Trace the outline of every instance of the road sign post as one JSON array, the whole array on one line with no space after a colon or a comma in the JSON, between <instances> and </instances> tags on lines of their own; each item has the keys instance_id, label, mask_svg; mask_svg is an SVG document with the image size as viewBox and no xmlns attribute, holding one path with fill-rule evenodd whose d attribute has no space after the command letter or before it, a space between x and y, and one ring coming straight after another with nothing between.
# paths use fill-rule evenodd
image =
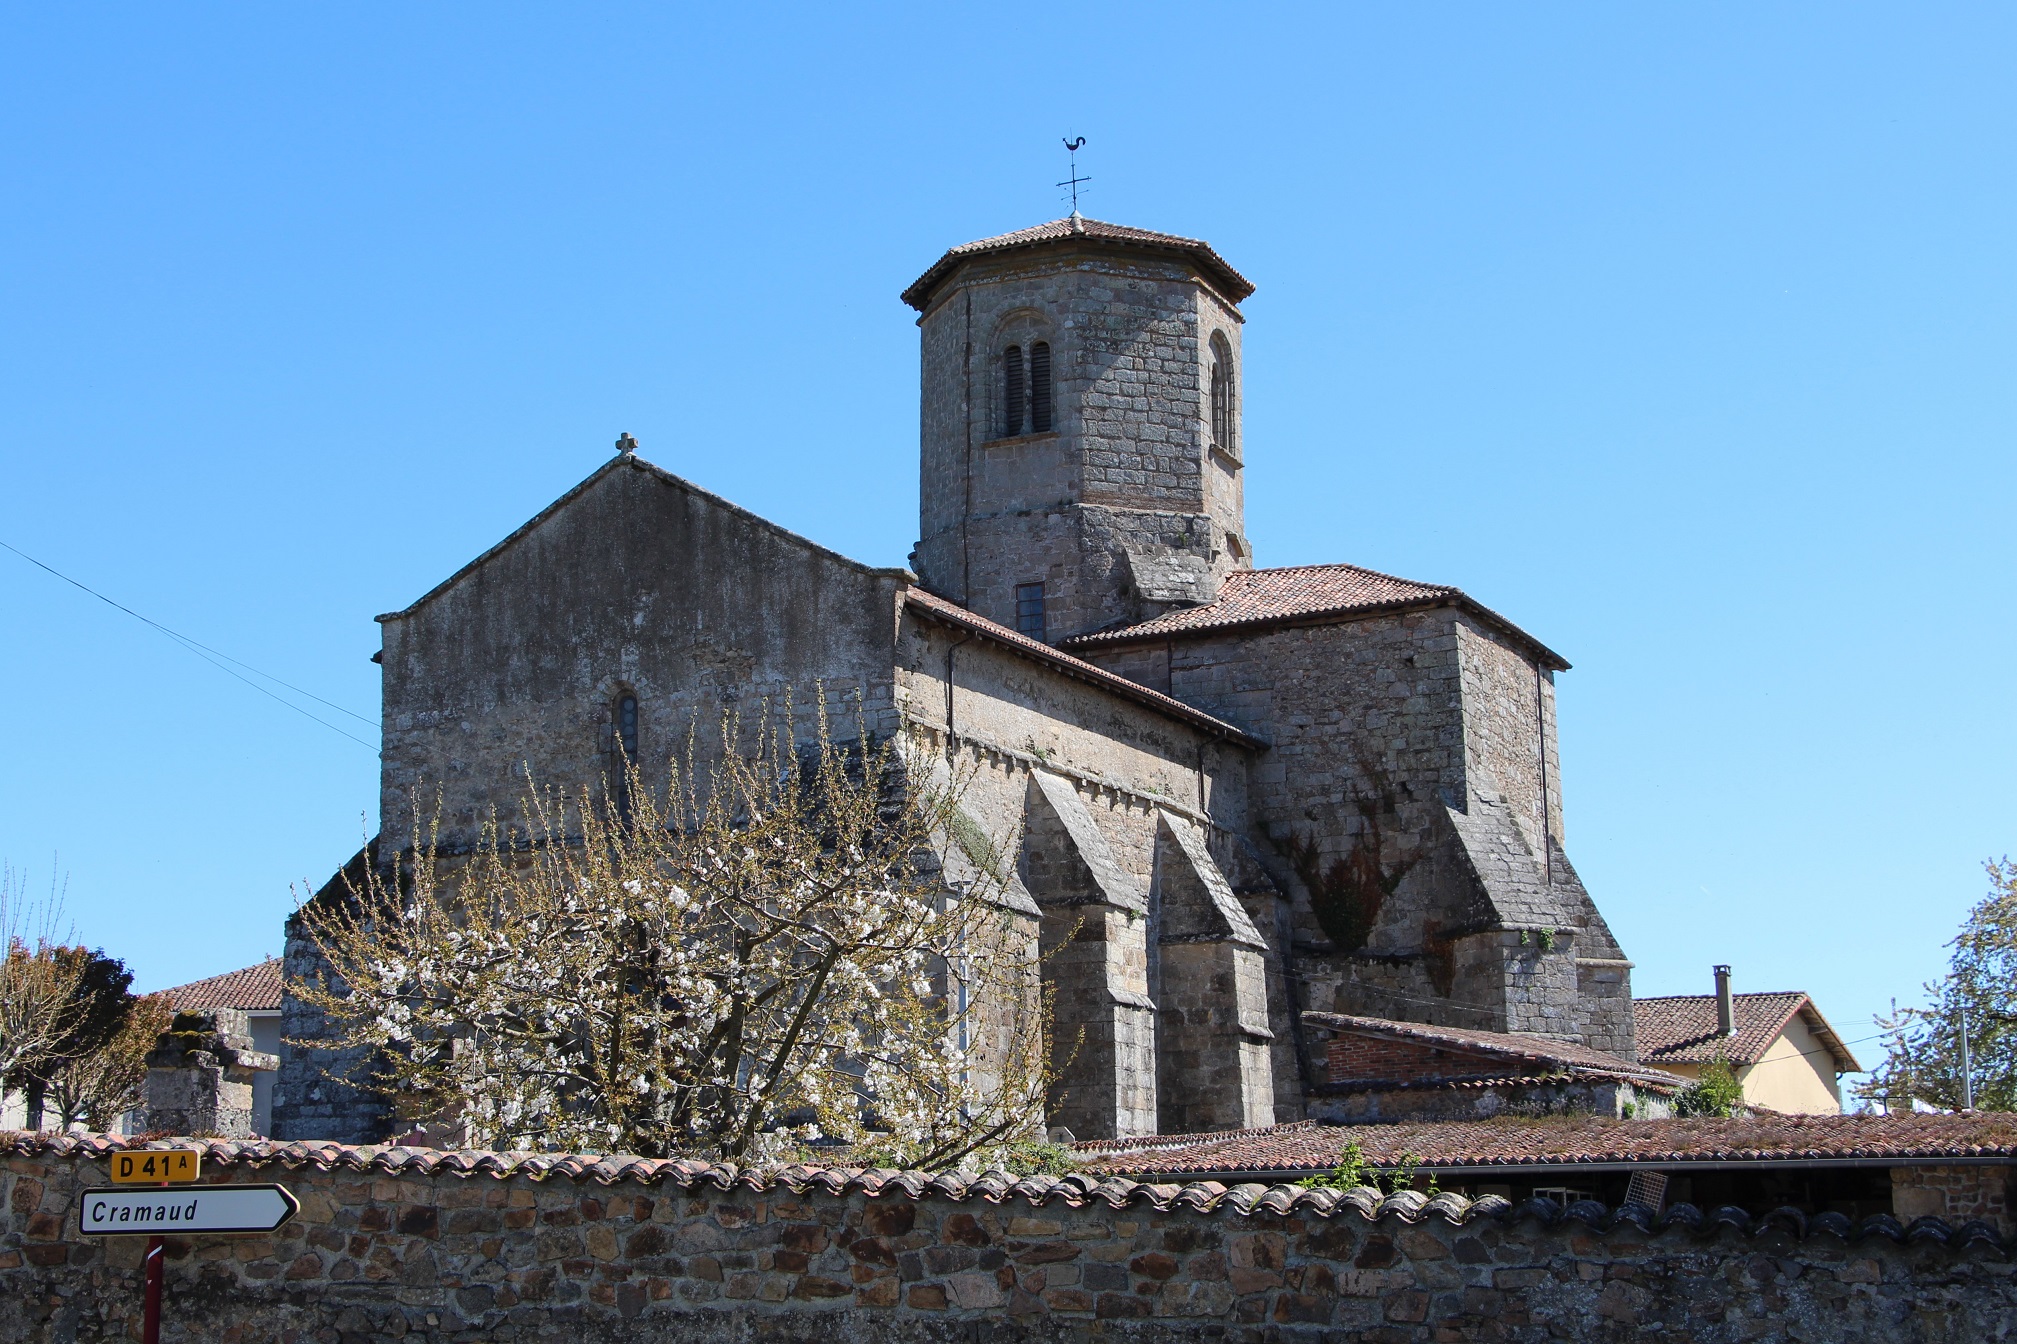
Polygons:
<instances>
[{"instance_id":1,"label":"road sign post","mask_svg":"<svg viewBox=\"0 0 2017 1344\"><path fill-rule=\"evenodd\" d=\"M87 1189L79 1206L79 1231L84 1236L147 1235L141 1344L159 1344L166 1233L244 1234L274 1231L296 1213L300 1205L291 1192L277 1185L198 1186L172 1183L195 1181L201 1166L200 1149L147 1149L113 1154L110 1166L114 1182L136 1187Z\"/></svg>"},{"instance_id":2,"label":"road sign post","mask_svg":"<svg viewBox=\"0 0 2017 1344\"><path fill-rule=\"evenodd\" d=\"M79 1231L85 1235L242 1234L272 1232L293 1216L300 1206L290 1192L278 1185L213 1185L123 1190L99 1189L86 1191L79 1209Z\"/></svg>"}]
</instances>

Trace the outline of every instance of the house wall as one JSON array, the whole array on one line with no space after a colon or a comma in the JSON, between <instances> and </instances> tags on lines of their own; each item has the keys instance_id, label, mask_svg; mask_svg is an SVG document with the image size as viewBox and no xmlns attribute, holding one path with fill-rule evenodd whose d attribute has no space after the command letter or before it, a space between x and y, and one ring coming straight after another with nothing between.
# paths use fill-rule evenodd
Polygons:
<instances>
[{"instance_id":1,"label":"house wall","mask_svg":"<svg viewBox=\"0 0 2017 1344\"><path fill-rule=\"evenodd\" d=\"M272 1105L277 1070L261 1070L253 1076L252 1130L255 1134L266 1136L272 1133ZM258 1051L278 1057L282 1049L281 1012L274 1011L248 1011L248 1017L254 1046Z\"/></svg>"},{"instance_id":2,"label":"house wall","mask_svg":"<svg viewBox=\"0 0 2017 1344\"><path fill-rule=\"evenodd\" d=\"M1832 1055L1797 1015L1754 1065L1740 1071L1739 1077L1746 1102L1786 1113L1837 1114L1842 1110L1839 1087Z\"/></svg>"}]
</instances>

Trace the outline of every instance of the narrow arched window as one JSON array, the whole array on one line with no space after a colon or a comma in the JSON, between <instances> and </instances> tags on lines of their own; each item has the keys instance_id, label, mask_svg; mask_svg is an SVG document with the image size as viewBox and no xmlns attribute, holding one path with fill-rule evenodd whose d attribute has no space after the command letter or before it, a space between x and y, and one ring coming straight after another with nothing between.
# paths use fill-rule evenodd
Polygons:
<instances>
[{"instance_id":1,"label":"narrow arched window","mask_svg":"<svg viewBox=\"0 0 2017 1344\"><path fill-rule=\"evenodd\" d=\"M628 821L632 810L632 775L638 767L639 751L639 708L636 696L625 691L616 701L612 713L610 789L616 812L621 819Z\"/></svg>"},{"instance_id":2,"label":"narrow arched window","mask_svg":"<svg viewBox=\"0 0 2017 1344\"><path fill-rule=\"evenodd\" d=\"M1031 428L1036 434L1052 430L1053 413L1051 352L1047 342L1036 342L1030 349Z\"/></svg>"},{"instance_id":3,"label":"narrow arched window","mask_svg":"<svg viewBox=\"0 0 2017 1344\"><path fill-rule=\"evenodd\" d=\"M1234 452L1233 435L1234 416L1232 367L1230 351L1221 338L1215 335L1212 340L1209 397L1210 427L1213 445L1230 455Z\"/></svg>"},{"instance_id":4,"label":"narrow arched window","mask_svg":"<svg viewBox=\"0 0 2017 1344\"><path fill-rule=\"evenodd\" d=\"M1004 355L1004 376L1003 437L1012 437L1023 433L1026 387L1023 351L1020 346L1009 346Z\"/></svg>"}]
</instances>

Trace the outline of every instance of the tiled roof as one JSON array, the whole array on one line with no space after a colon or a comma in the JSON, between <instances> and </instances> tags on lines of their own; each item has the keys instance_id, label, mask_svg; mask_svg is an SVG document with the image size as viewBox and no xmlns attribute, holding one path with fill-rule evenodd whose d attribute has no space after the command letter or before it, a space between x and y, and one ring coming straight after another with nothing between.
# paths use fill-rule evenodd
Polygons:
<instances>
[{"instance_id":1,"label":"tiled roof","mask_svg":"<svg viewBox=\"0 0 2017 1344\"><path fill-rule=\"evenodd\" d=\"M1915 1220L1909 1229L1887 1214L1855 1222L1836 1212L1809 1216L1789 1207L1755 1219L1739 1208L1719 1208L1707 1214L1683 1203L1656 1215L1640 1207L1612 1210L1592 1200L1567 1207L1535 1198L1516 1205L1494 1195L1473 1199L1446 1191L1431 1198L1418 1190L1383 1196L1367 1186L1346 1191L1253 1183L1231 1186L1211 1180L1156 1185L1090 1172L1057 1177L988 1172L974 1178L951 1173L798 1166L756 1169L684 1159L431 1150L299 1142L198 1140L206 1169L342 1171L416 1177L559 1179L608 1186L627 1181L693 1191L851 1195L890 1199L1004 1202L1019 1198L1041 1208L1053 1199L1070 1208L1096 1204L1235 1216L1304 1214L1327 1218L1353 1215L1371 1222L1390 1217L1412 1225L1435 1217L1459 1225L1482 1219L1508 1223L1531 1220L1552 1226L1575 1220L1599 1232L1625 1228L1635 1233L1679 1226L1705 1232L1818 1234L1853 1242L1870 1237L2002 1248L2004 1243L1992 1223L1972 1221L1956 1226L1934 1217ZM150 1143L107 1135L0 1133L0 1157L44 1157L101 1160L127 1148L189 1146L188 1139Z\"/></svg>"},{"instance_id":2,"label":"tiled roof","mask_svg":"<svg viewBox=\"0 0 2017 1344\"><path fill-rule=\"evenodd\" d=\"M283 980L281 959L274 957L253 966L181 985L165 991L177 1011L196 1011L221 1008L231 1008L255 1011L276 1010L281 1006Z\"/></svg>"},{"instance_id":3,"label":"tiled roof","mask_svg":"<svg viewBox=\"0 0 2017 1344\"><path fill-rule=\"evenodd\" d=\"M1174 610L1147 622L1065 640L1065 646L1090 648L1191 636L1281 623L1355 617L1428 605L1459 604L1530 645L1561 671L1569 664L1507 620L1469 598L1457 587L1416 582L1345 563L1232 571L1228 574L1215 601L1198 606Z\"/></svg>"},{"instance_id":4,"label":"tiled roof","mask_svg":"<svg viewBox=\"0 0 2017 1344\"><path fill-rule=\"evenodd\" d=\"M1708 1063L1720 1055L1737 1067L1756 1064L1797 1015L1805 1015L1809 1028L1832 1055L1837 1072L1859 1072L1860 1065L1804 992L1739 993L1732 996L1736 1035L1728 1039L1718 1036L1717 1002L1713 995L1638 998L1633 1003L1636 1042L1641 1059L1651 1063Z\"/></svg>"},{"instance_id":5,"label":"tiled roof","mask_svg":"<svg viewBox=\"0 0 2017 1344\"><path fill-rule=\"evenodd\" d=\"M1095 684L1164 713L1250 747L1266 747L1266 743L1247 732L1165 694L1150 689L970 611L921 588L911 587L905 591L905 603L925 615L960 627L1046 663L1078 679Z\"/></svg>"},{"instance_id":6,"label":"tiled roof","mask_svg":"<svg viewBox=\"0 0 2017 1344\"><path fill-rule=\"evenodd\" d=\"M921 311L926 308L934 291L962 263L978 256L1073 242L1090 242L1155 253L1180 253L1198 266L1232 304L1242 302L1254 292L1254 287L1204 241L1073 216L953 247L901 294L902 301Z\"/></svg>"},{"instance_id":7,"label":"tiled roof","mask_svg":"<svg viewBox=\"0 0 2017 1344\"><path fill-rule=\"evenodd\" d=\"M1091 1173L1164 1178L1309 1173L1335 1169L1348 1142L1359 1144L1365 1162L1376 1167L1400 1166L1410 1156L1425 1170L1472 1171L1792 1162L1894 1160L1902 1164L1985 1158L2017 1163L2017 1115L1782 1116L1762 1115L1729 1119L1617 1120L1587 1116L1330 1126L1306 1122L1229 1135L1201 1135L1193 1147L1175 1147L1165 1141L1152 1148L1127 1140L1079 1145Z\"/></svg>"},{"instance_id":8,"label":"tiled roof","mask_svg":"<svg viewBox=\"0 0 2017 1344\"><path fill-rule=\"evenodd\" d=\"M1595 1074L1644 1082L1655 1090L1678 1091L1689 1084L1683 1077L1640 1065L1590 1047L1525 1033L1503 1033L1311 1011L1302 1015L1304 1021L1320 1029L1392 1038L1522 1062L1582 1075Z\"/></svg>"}]
</instances>

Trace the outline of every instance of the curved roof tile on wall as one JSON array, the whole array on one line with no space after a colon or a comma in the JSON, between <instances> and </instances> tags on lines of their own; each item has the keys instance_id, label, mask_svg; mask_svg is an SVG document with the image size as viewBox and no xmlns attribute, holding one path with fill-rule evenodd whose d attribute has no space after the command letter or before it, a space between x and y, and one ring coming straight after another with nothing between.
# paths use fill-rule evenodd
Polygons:
<instances>
[{"instance_id":1,"label":"curved roof tile on wall","mask_svg":"<svg viewBox=\"0 0 2017 1344\"><path fill-rule=\"evenodd\" d=\"M1617 1120L1592 1116L1524 1118L1331 1126L1304 1122L1262 1129L1193 1136L1189 1147L1171 1139L1086 1142L1076 1145L1091 1173L1141 1177L1191 1178L1245 1173L1282 1175L1333 1170L1348 1143L1356 1143L1366 1164L1393 1168L1411 1157L1424 1171L1493 1169L1890 1160L1902 1164L1985 1159L2017 1163L2017 1116L1984 1115L1759 1115L1728 1119Z\"/></svg>"}]
</instances>

